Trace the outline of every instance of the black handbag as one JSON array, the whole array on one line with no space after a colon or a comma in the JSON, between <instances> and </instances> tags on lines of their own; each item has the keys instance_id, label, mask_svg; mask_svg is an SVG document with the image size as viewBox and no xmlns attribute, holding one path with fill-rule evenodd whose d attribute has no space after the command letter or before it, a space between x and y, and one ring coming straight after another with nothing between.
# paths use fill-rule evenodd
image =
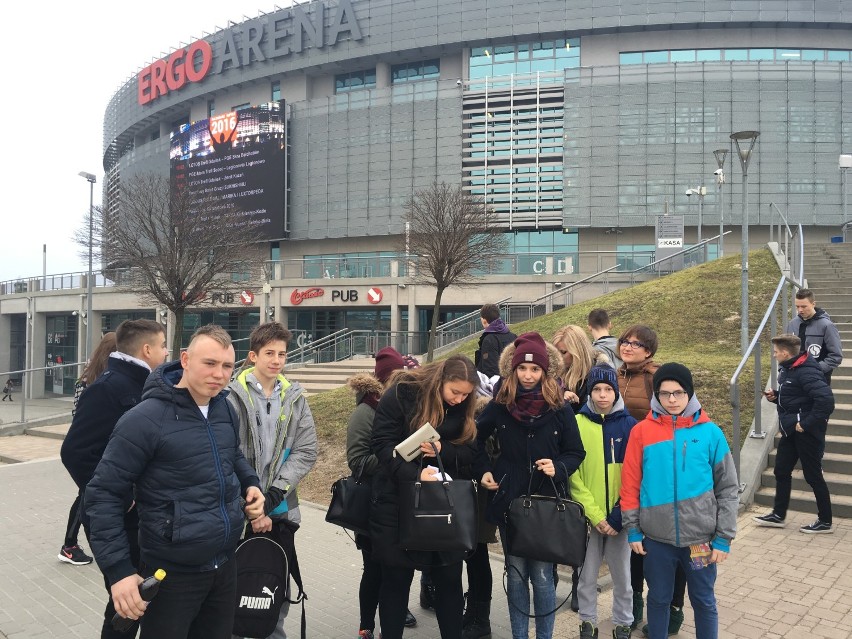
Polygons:
<instances>
[{"instance_id":1,"label":"black handbag","mask_svg":"<svg viewBox=\"0 0 852 639\"><path fill-rule=\"evenodd\" d=\"M474 480L418 481L400 483L399 506L399 543L404 550L425 551L459 551L472 552L477 546L477 486ZM437 462L441 477L447 477L441 457L435 448ZM419 468L423 467L422 455Z\"/></svg>"},{"instance_id":2,"label":"black handbag","mask_svg":"<svg viewBox=\"0 0 852 639\"><path fill-rule=\"evenodd\" d=\"M581 566L584 562L590 532L588 523L582 505L561 495L552 477L549 478L554 490L554 496L532 494L532 473L527 493L511 500L506 516L507 548L508 554L529 559L577 567Z\"/></svg>"},{"instance_id":3,"label":"black handbag","mask_svg":"<svg viewBox=\"0 0 852 639\"><path fill-rule=\"evenodd\" d=\"M331 488L332 498L324 520L328 522L364 535L370 535L370 511L372 487L370 477L364 477L365 456L355 474L339 479L332 484Z\"/></svg>"}]
</instances>

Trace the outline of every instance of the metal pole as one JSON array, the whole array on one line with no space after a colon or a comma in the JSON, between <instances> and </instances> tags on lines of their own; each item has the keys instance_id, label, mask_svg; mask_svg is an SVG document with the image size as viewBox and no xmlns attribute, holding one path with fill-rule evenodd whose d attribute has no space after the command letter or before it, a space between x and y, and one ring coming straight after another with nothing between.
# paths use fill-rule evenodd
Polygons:
<instances>
[{"instance_id":1,"label":"metal pole","mask_svg":"<svg viewBox=\"0 0 852 639\"><path fill-rule=\"evenodd\" d=\"M698 224L697 230L698 238L699 245L703 239L702 231L703 217L703 200L705 187L699 185L699 195ZM703 262L707 263L707 247L705 244L702 250Z\"/></svg>"},{"instance_id":2,"label":"metal pole","mask_svg":"<svg viewBox=\"0 0 852 639\"><path fill-rule=\"evenodd\" d=\"M90 187L89 229L88 244L88 263L87 286L87 304L86 327L86 360L92 351L92 325L93 321L92 317L93 277L93 200L94 180L90 180Z\"/></svg>"},{"instance_id":3,"label":"metal pole","mask_svg":"<svg viewBox=\"0 0 852 639\"><path fill-rule=\"evenodd\" d=\"M748 207L748 177L747 168L744 164L743 173L742 206L743 214L742 227L741 266L741 353L745 354L749 344L748 335L749 328L748 317L748 250L749 246L748 233L749 218Z\"/></svg>"}]
</instances>

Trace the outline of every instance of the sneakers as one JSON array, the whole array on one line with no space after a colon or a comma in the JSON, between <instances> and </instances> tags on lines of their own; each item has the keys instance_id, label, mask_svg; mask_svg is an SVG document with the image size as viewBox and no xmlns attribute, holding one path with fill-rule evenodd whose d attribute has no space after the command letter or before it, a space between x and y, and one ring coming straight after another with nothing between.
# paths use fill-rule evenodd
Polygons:
<instances>
[{"instance_id":1,"label":"sneakers","mask_svg":"<svg viewBox=\"0 0 852 639\"><path fill-rule=\"evenodd\" d=\"M583 621L580 625L580 632L579 639L598 639L598 628L592 625L592 623L588 621Z\"/></svg>"},{"instance_id":2,"label":"sneakers","mask_svg":"<svg viewBox=\"0 0 852 639\"><path fill-rule=\"evenodd\" d=\"M78 545L73 545L75 546L62 547L57 557L60 561L74 565L86 565L92 563L93 559L92 557L87 555Z\"/></svg>"},{"instance_id":3,"label":"sneakers","mask_svg":"<svg viewBox=\"0 0 852 639\"><path fill-rule=\"evenodd\" d=\"M753 521L755 521L758 526L768 527L783 528L785 525L785 520L778 515L773 511L766 515L753 517Z\"/></svg>"},{"instance_id":4,"label":"sneakers","mask_svg":"<svg viewBox=\"0 0 852 639\"><path fill-rule=\"evenodd\" d=\"M365 629L359 631L357 635L358 639L376 639L376 636L373 631ZM381 632L377 637L378 639L382 639Z\"/></svg>"},{"instance_id":5,"label":"sneakers","mask_svg":"<svg viewBox=\"0 0 852 639\"><path fill-rule=\"evenodd\" d=\"M613 639L629 639L631 635L631 630L630 626L624 625L616 625L612 632Z\"/></svg>"},{"instance_id":6,"label":"sneakers","mask_svg":"<svg viewBox=\"0 0 852 639\"><path fill-rule=\"evenodd\" d=\"M808 534L829 534L833 533L832 524L824 522L818 519L812 523L812 524L800 527L798 531Z\"/></svg>"}]
</instances>

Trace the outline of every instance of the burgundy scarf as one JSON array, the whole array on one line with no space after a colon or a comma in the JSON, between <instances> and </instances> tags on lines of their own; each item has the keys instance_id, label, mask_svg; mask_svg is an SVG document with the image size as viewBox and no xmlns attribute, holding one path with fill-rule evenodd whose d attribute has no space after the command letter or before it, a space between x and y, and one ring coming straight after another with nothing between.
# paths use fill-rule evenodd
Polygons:
<instances>
[{"instance_id":1,"label":"burgundy scarf","mask_svg":"<svg viewBox=\"0 0 852 639\"><path fill-rule=\"evenodd\" d=\"M532 389L526 390L519 386L515 399L515 403L507 407L513 418L522 423L529 423L541 417L550 408L545 399L544 399L540 384Z\"/></svg>"}]
</instances>

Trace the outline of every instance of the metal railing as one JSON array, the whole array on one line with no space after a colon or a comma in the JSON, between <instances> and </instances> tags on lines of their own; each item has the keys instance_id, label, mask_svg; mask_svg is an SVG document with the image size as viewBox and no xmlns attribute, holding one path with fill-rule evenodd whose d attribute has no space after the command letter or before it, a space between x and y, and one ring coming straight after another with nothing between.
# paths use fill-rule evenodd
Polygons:
<instances>
[{"instance_id":1,"label":"metal railing","mask_svg":"<svg viewBox=\"0 0 852 639\"><path fill-rule=\"evenodd\" d=\"M793 316L795 290L804 286L804 266L802 257L804 253L804 240L802 227L800 223L795 233L786 228L791 237L785 244L792 252L792 256L788 253L783 256L788 267L782 269L783 273L761 321L730 380L730 399L733 410L732 419L732 452L738 476L740 476L741 421L742 403L739 380L750 357L754 362L754 393L753 397L754 415L754 426L749 436L755 438L765 438L766 434L762 427L760 404L765 386L762 384L760 339L768 325L770 340L778 334L779 326L782 330ZM770 383L774 388L777 372L775 366L770 366ZM794 273L792 263L796 264Z\"/></svg>"},{"instance_id":2,"label":"metal railing","mask_svg":"<svg viewBox=\"0 0 852 639\"><path fill-rule=\"evenodd\" d=\"M480 308L438 326L436 332L434 350L446 349L471 336L482 331ZM506 311L509 306L508 302L512 297L507 297L495 302L503 317L507 317ZM425 353L428 348L428 330L426 347L418 352Z\"/></svg>"},{"instance_id":3,"label":"metal railing","mask_svg":"<svg viewBox=\"0 0 852 639\"><path fill-rule=\"evenodd\" d=\"M622 265L618 263L613 266L559 288L535 299L528 303L519 303L509 304L507 316L511 322L525 321L572 305L574 291L581 287L592 283L603 277L603 295L609 292L609 276L613 271L617 272ZM555 297L565 295L565 301L561 304L555 303Z\"/></svg>"},{"instance_id":4,"label":"metal railing","mask_svg":"<svg viewBox=\"0 0 852 639\"><path fill-rule=\"evenodd\" d=\"M0 379L8 379L13 376L20 376L21 385L20 400L20 408L21 412L20 423L24 423L28 420L26 418L28 397L31 393L31 380L29 374L48 371L52 372L58 369L73 367L81 367L85 365L85 361L72 363L58 364L50 366L18 370L4 372L0 372Z\"/></svg>"}]
</instances>

